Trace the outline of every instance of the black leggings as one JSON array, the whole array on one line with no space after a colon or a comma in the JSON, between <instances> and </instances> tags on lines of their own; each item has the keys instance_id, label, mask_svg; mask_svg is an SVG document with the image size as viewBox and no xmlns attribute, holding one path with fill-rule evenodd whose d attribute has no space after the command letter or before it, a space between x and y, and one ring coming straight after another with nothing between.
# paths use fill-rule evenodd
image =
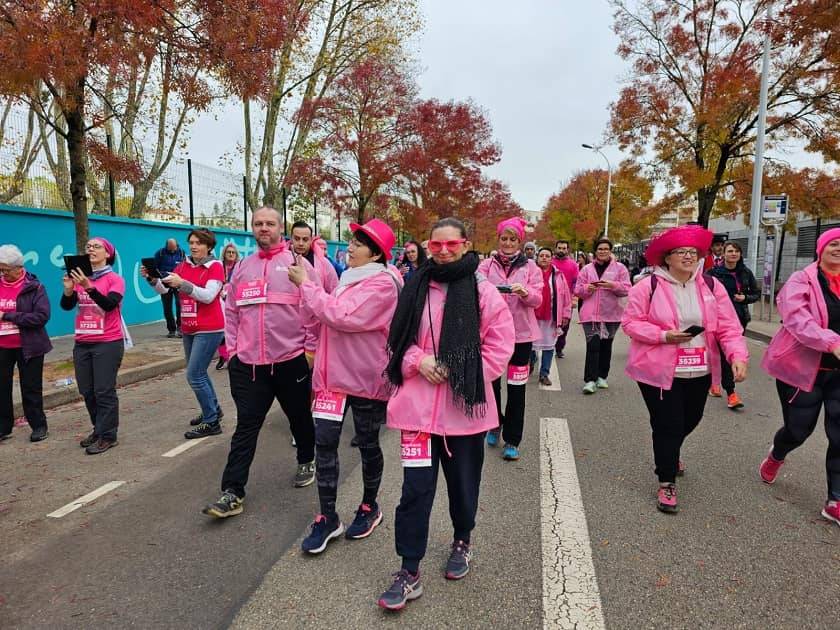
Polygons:
<instances>
[{"instance_id":1,"label":"black leggings","mask_svg":"<svg viewBox=\"0 0 840 630\"><path fill-rule=\"evenodd\" d=\"M813 390L807 393L777 379L777 390L781 404L784 424L774 437L772 454L774 458L781 461L793 450L805 442L813 432L818 421L821 409L825 409L825 429L828 440L828 448L826 454L826 472L829 499L840 500L840 370L819 371Z\"/></svg>"},{"instance_id":2,"label":"black leggings","mask_svg":"<svg viewBox=\"0 0 840 630\"><path fill-rule=\"evenodd\" d=\"M708 375L695 378L674 378L671 390L666 390L643 383L638 383L650 415L656 475L661 483L671 483L675 482L681 446L685 439L697 426L702 418L712 377Z\"/></svg>"},{"instance_id":3,"label":"black leggings","mask_svg":"<svg viewBox=\"0 0 840 630\"><path fill-rule=\"evenodd\" d=\"M384 461L379 441L379 431L386 418L386 402L358 397L348 396L347 405L351 409L362 462L363 492L362 503L373 506L376 502L382 476ZM331 520L336 514L335 508L339 475L339 464L338 449L343 423L315 418L316 472L321 513Z\"/></svg>"},{"instance_id":4,"label":"black leggings","mask_svg":"<svg viewBox=\"0 0 840 630\"><path fill-rule=\"evenodd\" d=\"M524 430L524 425L526 390L526 383L524 382L520 385L507 384L507 399L504 414L501 405L501 381L506 375L492 382L502 435L505 443L517 446L521 443ZM529 366L532 342L515 343L514 352L508 365L519 366Z\"/></svg>"}]
</instances>

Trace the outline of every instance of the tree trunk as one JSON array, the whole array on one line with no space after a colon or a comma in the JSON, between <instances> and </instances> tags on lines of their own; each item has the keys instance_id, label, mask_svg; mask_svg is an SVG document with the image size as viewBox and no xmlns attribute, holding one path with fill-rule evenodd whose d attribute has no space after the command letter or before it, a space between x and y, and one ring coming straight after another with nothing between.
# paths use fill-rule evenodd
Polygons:
<instances>
[{"instance_id":1,"label":"tree trunk","mask_svg":"<svg viewBox=\"0 0 840 630\"><path fill-rule=\"evenodd\" d=\"M74 94L69 94L68 102L73 103L73 109L69 111L64 111L64 117L67 123L67 146L70 165L70 186L75 224L77 252L83 252L89 236L86 182L86 158L84 108L84 79L80 79L73 89Z\"/></svg>"},{"instance_id":2,"label":"tree trunk","mask_svg":"<svg viewBox=\"0 0 840 630\"><path fill-rule=\"evenodd\" d=\"M711 188L702 188L697 192L698 200L698 223L704 227L708 228L709 219L715 203L717 193L717 189Z\"/></svg>"},{"instance_id":3,"label":"tree trunk","mask_svg":"<svg viewBox=\"0 0 840 630\"><path fill-rule=\"evenodd\" d=\"M133 189L133 195L128 217L142 219L147 208L148 197L153 187L153 182L147 178L134 184Z\"/></svg>"}]
</instances>

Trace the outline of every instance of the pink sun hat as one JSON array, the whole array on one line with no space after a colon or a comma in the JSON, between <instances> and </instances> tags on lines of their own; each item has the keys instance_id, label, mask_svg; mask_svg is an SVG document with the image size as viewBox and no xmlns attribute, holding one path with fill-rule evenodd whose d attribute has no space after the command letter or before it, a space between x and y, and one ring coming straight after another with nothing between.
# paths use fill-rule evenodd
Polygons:
<instances>
[{"instance_id":1,"label":"pink sun hat","mask_svg":"<svg viewBox=\"0 0 840 630\"><path fill-rule=\"evenodd\" d=\"M681 247L695 247L698 251L698 258L706 256L710 248L714 234L709 230L698 225L685 225L668 229L653 237L645 251L644 255L649 264L662 265L666 256L674 249Z\"/></svg>"}]
</instances>

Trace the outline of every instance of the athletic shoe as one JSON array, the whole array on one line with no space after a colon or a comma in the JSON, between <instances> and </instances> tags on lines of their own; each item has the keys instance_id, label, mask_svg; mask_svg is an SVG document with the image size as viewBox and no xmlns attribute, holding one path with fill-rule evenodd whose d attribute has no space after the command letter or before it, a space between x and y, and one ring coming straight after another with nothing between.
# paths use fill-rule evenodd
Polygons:
<instances>
[{"instance_id":1,"label":"athletic shoe","mask_svg":"<svg viewBox=\"0 0 840 630\"><path fill-rule=\"evenodd\" d=\"M463 578L469 573L470 567L471 552L469 544L459 540L452 543L451 548L451 552L446 565L445 574L445 578L451 580L458 580Z\"/></svg>"},{"instance_id":2,"label":"athletic shoe","mask_svg":"<svg viewBox=\"0 0 840 630\"><path fill-rule=\"evenodd\" d=\"M502 458L509 461L514 461L518 460L520 456L518 447L510 444L506 444L503 450L502 454Z\"/></svg>"},{"instance_id":3,"label":"athletic shoe","mask_svg":"<svg viewBox=\"0 0 840 630\"><path fill-rule=\"evenodd\" d=\"M311 462L298 465L294 481L294 487L300 488L305 487L311 484L315 481L315 460Z\"/></svg>"},{"instance_id":4,"label":"athletic shoe","mask_svg":"<svg viewBox=\"0 0 840 630\"><path fill-rule=\"evenodd\" d=\"M736 410L745 406L741 399L739 395L735 392L728 395L727 400L727 404L728 408L732 410Z\"/></svg>"},{"instance_id":5,"label":"athletic shoe","mask_svg":"<svg viewBox=\"0 0 840 630\"><path fill-rule=\"evenodd\" d=\"M93 432L79 442L79 447L86 448L97 442L99 437Z\"/></svg>"},{"instance_id":6,"label":"athletic shoe","mask_svg":"<svg viewBox=\"0 0 840 630\"><path fill-rule=\"evenodd\" d=\"M351 525L347 528L345 536L348 539L363 539L370 535L373 531L381 522L383 518L383 514L376 503L372 505L363 503L358 508L354 519Z\"/></svg>"},{"instance_id":7,"label":"athletic shoe","mask_svg":"<svg viewBox=\"0 0 840 630\"><path fill-rule=\"evenodd\" d=\"M177 338L177 335L175 331L171 331L167 333L167 338Z\"/></svg>"},{"instance_id":8,"label":"athletic shoe","mask_svg":"<svg viewBox=\"0 0 840 630\"><path fill-rule=\"evenodd\" d=\"M184 433L185 439L196 439L221 434L222 430L219 421L211 423L201 423L194 428Z\"/></svg>"},{"instance_id":9,"label":"athletic shoe","mask_svg":"<svg viewBox=\"0 0 840 630\"><path fill-rule=\"evenodd\" d=\"M685 464L682 460L678 460L678 463L676 475L681 477L685 475L686 468Z\"/></svg>"},{"instance_id":10,"label":"athletic shoe","mask_svg":"<svg viewBox=\"0 0 840 630\"><path fill-rule=\"evenodd\" d=\"M550 386L553 384L548 376L540 376L539 379L539 383L542 385L546 386Z\"/></svg>"},{"instance_id":11,"label":"athletic shoe","mask_svg":"<svg viewBox=\"0 0 840 630\"><path fill-rule=\"evenodd\" d=\"M596 393L596 383L592 381L588 381L584 386L582 390L585 395L590 395Z\"/></svg>"},{"instance_id":12,"label":"athletic shoe","mask_svg":"<svg viewBox=\"0 0 840 630\"><path fill-rule=\"evenodd\" d=\"M778 474L779 470L784 463L784 460L776 460L772 455L772 448L771 450L762 462L760 466L759 471L762 481L768 484L773 484Z\"/></svg>"},{"instance_id":13,"label":"athletic shoe","mask_svg":"<svg viewBox=\"0 0 840 630\"><path fill-rule=\"evenodd\" d=\"M199 414L198 416L190 420L190 426L197 426L203 423L204 419L202 414ZM224 415L223 411L221 409L217 409L217 416L216 421L219 422L223 419Z\"/></svg>"},{"instance_id":14,"label":"athletic shoe","mask_svg":"<svg viewBox=\"0 0 840 630\"><path fill-rule=\"evenodd\" d=\"M344 526L336 515L333 521L328 520L325 516L319 514L315 519L311 527L310 534L301 542L301 549L306 552L313 554L318 554L324 551L327 545L331 540L340 536L344 531Z\"/></svg>"},{"instance_id":15,"label":"athletic shoe","mask_svg":"<svg viewBox=\"0 0 840 630\"><path fill-rule=\"evenodd\" d=\"M676 488L674 484L666 484L668 485L658 487L658 502L657 506L660 511L667 513L674 513L678 512L677 497Z\"/></svg>"},{"instance_id":16,"label":"athletic shoe","mask_svg":"<svg viewBox=\"0 0 840 630\"><path fill-rule=\"evenodd\" d=\"M712 385L709 391L709 395L713 397L720 397L722 396L721 389L720 385Z\"/></svg>"},{"instance_id":17,"label":"athletic shoe","mask_svg":"<svg viewBox=\"0 0 840 630\"><path fill-rule=\"evenodd\" d=\"M599 389L608 389L609 386L607 380L599 377L596 382L596 387Z\"/></svg>"},{"instance_id":18,"label":"athletic shoe","mask_svg":"<svg viewBox=\"0 0 840 630\"><path fill-rule=\"evenodd\" d=\"M218 371L222 370L225 366L226 365L226 361L224 358L220 357L219 358L215 367L216 370Z\"/></svg>"},{"instance_id":19,"label":"athletic shoe","mask_svg":"<svg viewBox=\"0 0 840 630\"><path fill-rule=\"evenodd\" d=\"M839 525L840 525L840 503L835 500L827 501L821 513L823 517Z\"/></svg>"},{"instance_id":20,"label":"athletic shoe","mask_svg":"<svg viewBox=\"0 0 840 630\"><path fill-rule=\"evenodd\" d=\"M95 455L103 453L119 444L117 440L100 439L94 443L86 447L85 452L89 455Z\"/></svg>"},{"instance_id":21,"label":"athletic shoe","mask_svg":"<svg viewBox=\"0 0 840 630\"><path fill-rule=\"evenodd\" d=\"M225 518L240 514L243 510L243 505L244 499L236 495L232 490L229 489L224 491L217 501L208 505L201 510L203 514L219 518Z\"/></svg>"},{"instance_id":22,"label":"athletic shoe","mask_svg":"<svg viewBox=\"0 0 840 630\"><path fill-rule=\"evenodd\" d=\"M395 579L391 587L382 594L377 602L380 607L389 610L400 610L405 607L407 601L419 598L423 592L419 574L412 574L405 569L402 569L393 575Z\"/></svg>"},{"instance_id":23,"label":"athletic shoe","mask_svg":"<svg viewBox=\"0 0 840 630\"><path fill-rule=\"evenodd\" d=\"M181 330L179 328L176 332L176 337L180 339L181 338L183 338L183 334Z\"/></svg>"},{"instance_id":24,"label":"athletic shoe","mask_svg":"<svg viewBox=\"0 0 840 630\"><path fill-rule=\"evenodd\" d=\"M492 447L496 447L499 442L500 430L488 430L486 441L488 446Z\"/></svg>"},{"instance_id":25,"label":"athletic shoe","mask_svg":"<svg viewBox=\"0 0 840 630\"><path fill-rule=\"evenodd\" d=\"M48 432L47 427L40 427L33 430L29 438L31 442L37 442L42 441L48 437Z\"/></svg>"}]
</instances>

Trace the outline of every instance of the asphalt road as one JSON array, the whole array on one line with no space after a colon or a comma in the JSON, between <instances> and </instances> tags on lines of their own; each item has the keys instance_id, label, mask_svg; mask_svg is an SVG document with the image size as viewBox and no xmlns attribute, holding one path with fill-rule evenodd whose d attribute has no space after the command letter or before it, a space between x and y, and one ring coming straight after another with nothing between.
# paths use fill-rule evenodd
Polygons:
<instances>
[{"instance_id":1,"label":"asphalt road","mask_svg":"<svg viewBox=\"0 0 840 630\"><path fill-rule=\"evenodd\" d=\"M780 419L774 385L757 367L763 346L753 341L750 381L739 389L748 406L740 413L729 412L721 399L710 399L703 422L682 451L689 471L679 483L681 513L671 516L657 512L649 427L638 387L622 375L627 340L617 340L610 389L587 398L580 394L583 348L580 332L573 327L566 359L559 361L562 392L542 391L529 384L526 436L519 463L502 462L497 449L487 451L472 573L463 582L449 583L441 575L451 537L445 488L441 483L433 515L429 553L422 567L425 594L399 615L382 613L374 602L400 564L394 552L392 523L401 482L396 434L385 434L386 470L380 497L386 520L366 541L334 541L322 556L304 558L297 546L317 508L316 488L292 489L294 458L286 420L276 406L263 430L243 515L217 523L199 514L200 507L217 495L235 415L224 372L214 374L227 416L224 436L210 438L171 458L161 455L182 443L186 422L198 409L181 372L121 390L122 422L119 447L97 458L85 456L75 442L89 431L84 410L77 404L50 411L51 438L40 444L27 443L28 429L17 429L14 439L0 444L0 526L4 534L4 561L0 567L0 628L248 628L301 627L346 628L403 624L424 628L508 626L533 629L543 626L543 548L541 544L540 418L567 419L605 622L607 628L837 628L831 605L840 591L840 529L819 517L825 490L823 462L826 440L821 428L787 463L774 487L762 485L756 471ZM347 426L342 437L342 477L338 505L342 516L349 521L362 493L357 453L348 447L352 432ZM60 519L45 515L113 480L125 484Z\"/></svg>"}]
</instances>

